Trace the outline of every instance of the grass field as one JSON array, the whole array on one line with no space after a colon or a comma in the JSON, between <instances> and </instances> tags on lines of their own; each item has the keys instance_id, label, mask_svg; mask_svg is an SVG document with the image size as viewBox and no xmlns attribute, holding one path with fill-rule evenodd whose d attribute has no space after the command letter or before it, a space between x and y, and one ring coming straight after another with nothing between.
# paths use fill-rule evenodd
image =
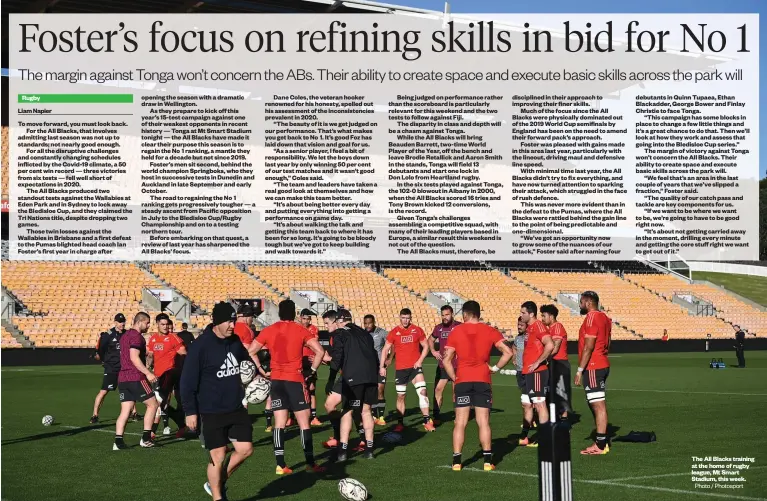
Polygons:
<instances>
[{"instance_id":1,"label":"grass field","mask_svg":"<svg viewBox=\"0 0 767 501\"><path fill-rule=\"evenodd\" d=\"M767 278L758 276L754 276L734 274L709 272L693 272L691 277L695 280L706 280L730 290L759 304L767 306Z\"/></svg>"},{"instance_id":2,"label":"grass field","mask_svg":"<svg viewBox=\"0 0 767 501\"><path fill-rule=\"evenodd\" d=\"M612 431L619 437L632 430L655 431L659 441L647 444L615 443L607 456L583 457L577 452L591 443L593 423L581 389L575 389L574 405L581 418L572 431L574 499L636 500L767 499L767 435L763 432L767 411L767 352L747 352L748 369L711 370L707 365L713 355L734 364L733 353L629 354L613 356L607 399ZM113 452L111 448L117 405L116 395L109 394L102 410L103 424L88 425L93 399L101 381L99 366L2 368L2 499L10 501L43 500L80 500L138 501L210 499L204 491L206 457L198 442L160 438L163 447L147 450L137 446L142 425L131 422L126 440L131 450ZM537 500L537 450L515 446L520 420L519 392L513 377L496 375L494 379L495 408L492 418L497 471L481 472L482 463L474 422L469 425L463 461L470 467L459 473L450 471L452 423L445 423L432 435L419 430L417 414L408 416L405 443L387 447L379 443L374 462L354 459L319 476L301 471L286 477L275 477L271 435L264 433L263 406L253 407L255 453L229 482L230 500L262 499L313 500L340 499L336 481L348 475L366 484L374 501L508 499ZM731 456L756 458L741 490L696 490L690 476L692 456ZM295 428L289 430L286 451L287 463L300 467L303 457ZM330 436L329 426L314 430L315 449L321 453L320 442ZM47 428L40 424L44 414L53 414L57 424ZM387 406L394 408L394 386L388 385ZM434 376L434 363L426 366L427 382ZM414 409L417 399L410 393L407 403Z\"/></svg>"}]
</instances>

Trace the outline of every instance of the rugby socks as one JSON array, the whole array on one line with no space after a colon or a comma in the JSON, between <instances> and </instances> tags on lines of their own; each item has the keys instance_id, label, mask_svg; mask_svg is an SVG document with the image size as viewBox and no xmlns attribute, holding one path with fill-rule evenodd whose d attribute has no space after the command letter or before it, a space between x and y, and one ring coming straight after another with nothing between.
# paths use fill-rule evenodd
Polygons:
<instances>
[{"instance_id":1,"label":"rugby socks","mask_svg":"<svg viewBox=\"0 0 767 501\"><path fill-rule=\"evenodd\" d=\"M522 431L521 432L520 438L523 439L527 438L531 427L530 423L523 419Z\"/></svg>"},{"instance_id":2,"label":"rugby socks","mask_svg":"<svg viewBox=\"0 0 767 501\"><path fill-rule=\"evenodd\" d=\"M459 452L455 453L453 453L453 460L452 464L455 465L461 465L462 463L462 454Z\"/></svg>"},{"instance_id":3,"label":"rugby socks","mask_svg":"<svg viewBox=\"0 0 767 501\"><path fill-rule=\"evenodd\" d=\"M382 419L385 415L386 400L384 399L379 400L378 409L378 417Z\"/></svg>"},{"instance_id":4,"label":"rugby socks","mask_svg":"<svg viewBox=\"0 0 767 501\"><path fill-rule=\"evenodd\" d=\"M348 449L348 443L339 442L339 450L345 454Z\"/></svg>"},{"instance_id":5,"label":"rugby socks","mask_svg":"<svg viewBox=\"0 0 767 501\"><path fill-rule=\"evenodd\" d=\"M374 447L374 441L370 440L372 441L366 441L366 450L370 452L372 452Z\"/></svg>"},{"instance_id":6,"label":"rugby socks","mask_svg":"<svg viewBox=\"0 0 767 501\"><path fill-rule=\"evenodd\" d=\"M151 433L152 435L152 431L151 429L149 430L143 430L142 439L142 441L147 442L151 441L152 440Z\"/></svg>"},{"instance_id":7,"label":"rugby socks","mask_svg":"<svg viewBox=\"0 0 767 501\"><path fill-rule=\"evenodd\" d=\"M440 415L440 408L437 402L436 398L434 398L433 407L433 413L434 418L438 420Z\"/></svg>"},{"instance_id":8,"label":"rugby socks","mask_svg":"<svg viewBox=\"0 0 767 501\"><path fill-rule=\"evenodd\" d=\"M316 419L317 415L316 410L316 408L311 408L311 417L312 419Z\"/></svg>"},{"instance_id":9,"label":"rugby socks","mask_svg":"<svg viewBox=\"0 0 767 501\"><path fill-rule=\"evenodd\" d=\"M265 412L265 416L267 423L267 427L271 427L272 425L273 415L273 411L270 409L266 409Z\"/></svg>"},{"instance_id":10,"label":"rugby socks","mask_svg":"<svg viewBox=\"0 0 767 501\"><path fill-rule=\"evenodd\" d=\"M400 425L404 426L404 416L401 414L398 415L397 423Z\"/></svg>"},{"instance_id":11,"label":"rugby socks","mask_svg":"<svg viewBox=\"0 0 767 501\"><path fill-rule=\"evenodd\" d=\"M307 465L314 466L315 462L313 448L313 442L311 429L301 429L300 432L302 446L304 453Z\"/></svg>"},{"instance_id":12,"label":"rugby socks","mask_svg":"<svg viewBox=\"0 0 767 501\"><path fill-rule=\"evenodd\" d=\"M607 434L596 433L596 443L597 447L601 450L604 450L607 444Z\"/></svg>"},{"instance_id":13,"label":"rugby socks","mask_svg":"<svg viewBox=\"0 0 767 501\"><path fill-rule=\"evenodd\" d=\"M273 428L273 443L275 458L278 466L282 468L286 467L284 456L284 428ZM302 437L303 440L303 434Z\"/></svg>"},{"instance_id":14,"label":"rugby socks","mask_svg":"<svg viewBox=\"0 0 767 501\"><path fill-rule=\"evenodd\" d=\"M124 444L123 435L115 435L114 443L118 445L120 445Z\"/></svg>"},{"instance_id":15,"label":"rugby socks","mask_svg":"<svg viewBox=\"0 0 767 501\"><path fill-rule=\"evenodd\" d=\"M158 426L159 426L159 422L154 422L152 425L152 427L151 432L156 434Z\"/></svg>"},{"instance_id":16,"label":"rugby socks","mask_svg":"<svg viewBox=\"0 0 767 501\"><path fill-rule=\"evenodd\" d=\"M359 425L358 430L358 432L360 439L361 442L366 442L365 430L363 426L361 425Z\"/></svg>"},{"instance_id":17,"label":"rugby socks","mask_svg":"<svg viewBox=\"0 0 767 501\"><path fill-rule=\"evenodd\" d=\"M492 451L488 450L483 450L484 463L487 464L492 464Z\"/></svg>"},{"instance_id":18,"label":"rugby socks","mask_svg":"<svg viewBox=\"0 0 767 501\"><path fill-rule=\"evenodd\" d=\"M427 415L424 415L423 418L423 423L424 425L428 424L431 420L431 416Z\"/></svg>"},{"instance_id":19,"label":"rugby socks","mask_svg":"<svg viewBox=\"0 0 767 501\"><path fill-rule=\"evenodd\" d=\"M334 435L333 436L336 440L340 440L340 419L336 414L332 419L331 417L331 422L333 430Z\"/></svg>"}]
</instances>

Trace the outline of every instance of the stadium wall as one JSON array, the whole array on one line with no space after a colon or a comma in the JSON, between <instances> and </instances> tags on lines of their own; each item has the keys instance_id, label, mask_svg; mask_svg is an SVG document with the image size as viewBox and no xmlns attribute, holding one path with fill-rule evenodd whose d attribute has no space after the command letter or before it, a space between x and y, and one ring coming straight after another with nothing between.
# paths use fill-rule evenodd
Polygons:
<instances>
[{"instance_id":1,"label":"stadium wall","mask_svg":"<svg viewBox=\"0 0 767 501\"><path fill-rule=\"evenodd\" d=\"M95 365L99 364L93 359L94 349L60 348L41 348L37 349L2 349L0 364L8 367L59 365ZM705 359L705 340L671 340L664 342L657 340L613 341L610 345L610 354L631 353L695 352L699 352ZM734 340L722 339L713 339L709 341L710 351L725 352L734 352L733 344ZM746 351L761 350L767 350L767 338L750 338L746 339ZM577 341L569 341L568 346L568 352L572 355L577 353Z\"/></svg>"},{"instance_id":2,"label":"stadium wall","mask_svg":"<svg viewBox=\"0 0 767 501\"><path fill-rule=\"evenodd\" d=\"M718 262L712 262L690 261L689 264L691 271L708 272L724 273L756 276L767 277L767 267L763 266L759 266Z\"/></svg>"}]
</instances>

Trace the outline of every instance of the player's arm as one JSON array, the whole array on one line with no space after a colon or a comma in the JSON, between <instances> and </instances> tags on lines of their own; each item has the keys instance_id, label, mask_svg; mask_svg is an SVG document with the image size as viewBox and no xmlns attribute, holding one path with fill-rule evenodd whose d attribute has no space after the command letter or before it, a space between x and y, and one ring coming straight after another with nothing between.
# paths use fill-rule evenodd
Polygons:
<instances>
[{"instance_id":1,"label":"player's arm","mask_svg":"<svg viewBox=\"0 0 767 501\"><path fill-rule=\"evenodd\" d=\"M543 351L537 360L528 366L528 371L532 372L536 370L543 362L549 358L553 351L554 345L553 341L550 335L546 334L541 339L543 346Z\"/></svg>"},{"instance_id":2,"label":"player's arm","mask_svg":"<svg viewBox=\"0 0 767 501\"><path fill-rule=\"evenodd\" d=\"M501 357L495 365L491 369L492 372L496 372L507 365L512 359L514 355L514 351L507 344L505 339L501 339L496 342L494 346L501 352Z\"/></svg>"},{"instance_id":3,"label":"player's arm","mask_svg":"<svg viewBox=\"0 0 767 501\"><path fill-rule=\"evenodd\" d=\"M588 365L596 344L596 336L585 335L583 349L579 358L579 365L575 377L574 382L576 386L580 386L583 372Z\"/></svg>"},{"instance_id":4,"label":"player's arm","mask_svg":"<svg viewBox=\"0 0 767 501\"><path fill-rule=\"evenodd\" d=\"M315 356L311 367L313 372L316 372L321 364L326 352L316 337L312 337L305 342L306 346L312 350Z\"/></svg>"},{"instance_id":5,"label":"player's arm","mask_svg":"<svg viewBox=\"0 0 767 501\"><path fill-rule=\"evenodd\" d=\"M140 349L131 346L130 351L130 358L135 367L143 374L147 377L148 381L151 383L155 382L157 378L155 376L149 368L141 361L140 354Z\"/></svg>"},{"instance_id":6,"label":"player's arm","mask_svg":"<svg viewBox=\"0 0 767 501\"><path fill-rule=\"evenodd\" d=\"M435 347L436 336L435 336L433 332L432 335L428 336L427 340L429 347L429 349L433 357L438 360L442 360L442 357L439 352Z\"/></svg>"},{"instance_id":7,"label":"player's arm","mask_svg":"<svg viewBox=\"0 0 767 501\"><path fill-rule=\"evenodd\" d=\"M344 335L336 334L333 339L333 344L331 348L332 352L329 363L330 368L329 373L328 380L325 387L325 392L328 396L332 391L337 375L343 364L344 358Z\"/></svg>"},{"instance_id":8,"label":"player's arm","mask_svg":"<svg viewBox=\"0 0 767 501\"><path fill-rule=\"evenodd\" d=\"M551 337L553 343L553 347L552 354L558 353L561 345L564 339L559 329L556 329L554 333L553 331Z\"/></svg>"},{"instance_id":9,"label":"player's arm","mask_svg":"<svg viewBox=\"0 0 767 501\"><path fill-rule=\"evenodd\" d=\"M446 373L451 381L455 381L456 377L454 368L452 362L455 356L455 349L451 346L445 346L445 353L443 359L443 367Z\"/></svg>"},{"instance_id":10,"label":"player's arm","mask_svg":"<svg viewBox=\"0 0 767 501\"><path fill-rule=\"evenodd\" d=\"M96 351L96 357L95 357L97 361L103 361L106 354L106 350L108 346L108 333L104 332L105 333L101 333L97 342Z\"/></svg>"},{"instance_id":11,"label":"player's arm","mask_svg":"<svg viewBox=\"0 0 767 501\"><path fill-rule=\"evenodd\" d=\"M153 347L154 343L154 336L151 336L147 344L146 353L146 367L150 369L154 368L153 367L154 357ZM131 352L132 355L132 349Z\"/></svg>"},{"instance_id":12,"label":"player's arm","mask_svg":"<svg viewBox=\"0 0 767 501\"><path fill-rule=\"evenodd\" d=\"M390 365L393 355L391 352L392 343L387 339L384 345L383 349L381 353L381 359L379 363L379 374L382 376L386 376L387 367Z\"/></svg>"},{"instance_id":13,"label":"player's arm","mask_svg":"<svg viewBox=\"0 0 767 501\"><path fill-rule=\"evenodd\" d=\"M251 342L247 348L247 351L250 357L255 360L258 368L260 366L258 360L257 354L265 345L256 338Z\"/></svg>"},{"instance_id":14,"label":"player's arm","mask_svg":"<svg viewBox=\"0 0 767 501\"><path fill-rule=\"evenodd\" d=\"M423 362L427 356L429 352L429 346L427 342L426 337L422 334L420 342L422 349L421 354L419 358L414 365L415 370L422 367Z\"/></svg>"}]
</instances>

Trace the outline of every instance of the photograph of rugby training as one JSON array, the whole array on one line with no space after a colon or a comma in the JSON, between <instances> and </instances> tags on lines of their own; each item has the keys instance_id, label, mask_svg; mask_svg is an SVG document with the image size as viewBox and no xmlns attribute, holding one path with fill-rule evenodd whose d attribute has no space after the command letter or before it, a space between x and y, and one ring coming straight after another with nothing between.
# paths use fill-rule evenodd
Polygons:
<instances>
[{"instance_id":1,"label":"photograph of rugby training","mask_svg":"<svg viewBox=\"0 0 767 501\"><path fill-rule=\"evenodd\" d=\"M767 178L760 181L760 260L752 262L624 261L262 262L106 262L9 260L9 97L8 15L13 13L80 14L84 13L293 14L342 14L441 15L443 1L415 0L398 5L352 0L3 0L2 245L1 500L328 500L626 500L767 500L767 291ZM510 2L478 0L452 3L453 12L656 12L703 11L760 12L763 2L746 0L683 6L652 0L644 4ZM715 478L698 478L695 473L709 467ZM736 475L741 481L718 481Z\"/></svg>"}]
</instances>

